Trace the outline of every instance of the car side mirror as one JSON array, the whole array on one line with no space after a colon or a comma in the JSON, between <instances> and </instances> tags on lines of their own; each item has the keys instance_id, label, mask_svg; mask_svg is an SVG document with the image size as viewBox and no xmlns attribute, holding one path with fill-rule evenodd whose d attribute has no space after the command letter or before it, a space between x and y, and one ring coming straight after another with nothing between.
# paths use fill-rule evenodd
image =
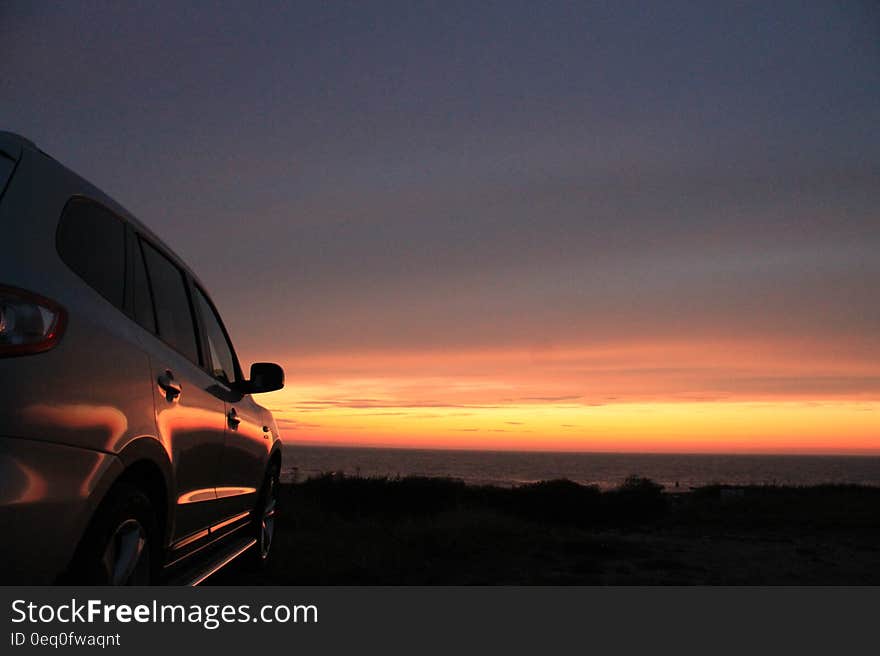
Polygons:
<instances>
[{"instance_id":1,"label":"car side mirror","mask_svg":"<svg viewBox=\"0 0 880 656\"><path fill-rule=\"evenodd\" d=\"M250 377L246 385L248 394L261 393L274 391L283 388L284 384L284 371L279 365L272 363L255 363L251 365L250 373Z\"/></svg>"}]
</instances>

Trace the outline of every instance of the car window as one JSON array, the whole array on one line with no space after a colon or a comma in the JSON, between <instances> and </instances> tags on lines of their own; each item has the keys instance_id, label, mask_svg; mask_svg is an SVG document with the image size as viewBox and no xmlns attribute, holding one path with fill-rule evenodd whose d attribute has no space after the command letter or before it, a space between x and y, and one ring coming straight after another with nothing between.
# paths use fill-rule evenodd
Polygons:
<instances>
[{"instance_id":1,"label":"car window","mask_svg":"<svg viewBox=\"0 0 880 656\"><path fill-rule=\"evenodd\" d=\"M83 198L76 198L68 202L63 211L59 224L56 237L57 250L63 261L89 285L118 308L123 309L125 285L125 226L121 219L101 205Z\"/></svg>"},{"instance_id":2,"label":"car window","mask_svg":"<svg viewBox=\"0 0 880 656\"><path fill-rule=\"evenodd\" d=\"M134 318L141 326L151 332L156 333L157 329L152 298L144 260L143 252L140 241L135 238L132 250L133 271L132 286L132 294Z\"/></svg>"},{"instance_id":3,"label":"car window","mask_svg":"<svg viewBox=\"0 0 880 656\"><path fill-rule=\"evenodd\" d=\"M208 368L215 377L226 383L233 383L236 378L233 353L222 326L220 319L205 295L197 286L195 292L195 301L206 332L209 357Z\"/></svg>"},{"instance_id":4,"label":"car window","mask_svg":"<svg viewBox=\"0 0 880 656\"><path fill-rule=\"evenodd\" d=\"M154 300L158 335L171 346L196 363L200 363L194 323L183 273L173 262L147 242L141 240L142 247Z\"/></svg>"}]
</instances>

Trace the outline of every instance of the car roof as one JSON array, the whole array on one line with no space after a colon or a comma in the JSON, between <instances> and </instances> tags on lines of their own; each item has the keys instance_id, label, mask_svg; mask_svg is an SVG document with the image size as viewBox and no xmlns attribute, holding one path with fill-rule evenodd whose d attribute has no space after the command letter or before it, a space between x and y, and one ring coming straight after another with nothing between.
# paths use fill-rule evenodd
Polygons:
<instances>
[{"instance_id":1,"label":"car roof","mask_svg":"<svg viewBox=\"0 0 880 656\"><path fill-rule=\"evenodd\" d=\"M36 146L34 142L16 133L5 131L0 131L0 151L18 160L22 150L29 150L48 158L82 183L89 191L88 196L93 199L105 205L127 221L140 233L152 243L157 246L193 278L196 284L204 290L204 285L198 277L180 256L149 228L123 206L96 186L49 155Z\"/></svg>"}]
</instances>

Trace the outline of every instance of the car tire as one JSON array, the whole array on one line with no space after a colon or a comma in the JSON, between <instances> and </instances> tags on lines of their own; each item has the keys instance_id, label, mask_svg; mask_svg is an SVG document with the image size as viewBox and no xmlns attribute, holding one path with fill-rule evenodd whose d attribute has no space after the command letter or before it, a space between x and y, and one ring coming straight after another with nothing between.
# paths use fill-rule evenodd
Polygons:
<instances>
[{"instance_id":1,"label":"car tire","mask_svg":"<svg viewBox=\"0 0 880 656\"><path fill-rule=\"evenodd\" d=\"M264 567L270 555L275 536L276 516L278 505L278 494L280 470L276 464L271 464L266 473L254 511L253 530L253 536L256 540L256 545L249 551L247 560L251 569Z\"/></svg>"},{"instance_id":2,"label":"car tire","mask_svg":"<svg viewBox=\"0 0 880 656\"><path fill-rule=\"evenodd\" d=\"M71 582L88 585L148 585L157 581L160 564L159 533L155 510L148 496L137 487L127 483L120 483L115 486L101 504L90 524L76 554L70 574Z\"/></svg>"}]
</instances>

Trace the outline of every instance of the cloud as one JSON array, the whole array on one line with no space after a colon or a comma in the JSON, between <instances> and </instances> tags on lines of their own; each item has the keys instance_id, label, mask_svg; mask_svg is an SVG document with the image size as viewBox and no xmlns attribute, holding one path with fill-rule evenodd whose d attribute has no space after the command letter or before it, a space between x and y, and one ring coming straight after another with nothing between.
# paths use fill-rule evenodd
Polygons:
<instances>
[{"instance_id":1,"label":"cloud","mask_svg":"<svg viewBox=\"0 0 880 656\"><path fill-rule=\"evenodd\" d=\"M276 417L276 423L281 427L291 430L296 430L310 428L320 428L322 424L303 422L297 420L281 417Z\"/></svg>"},{"instance_id":2,"label":"cloud","mask_svg":"<svg viewBox=\"0 0 880 656\"><path fill-rule=\"evenodd\" d=\"M428 400L424 401L417 400L413 401L398 401L391 399L382 400L374 399L349 399L331 400L325 399L321 400L301 401L298 407L307 410L313 410L333 408L362 409L430 408L492 409L503 408L505 405L474 403L457 403Z\"/></svg>"}]
</instances>

